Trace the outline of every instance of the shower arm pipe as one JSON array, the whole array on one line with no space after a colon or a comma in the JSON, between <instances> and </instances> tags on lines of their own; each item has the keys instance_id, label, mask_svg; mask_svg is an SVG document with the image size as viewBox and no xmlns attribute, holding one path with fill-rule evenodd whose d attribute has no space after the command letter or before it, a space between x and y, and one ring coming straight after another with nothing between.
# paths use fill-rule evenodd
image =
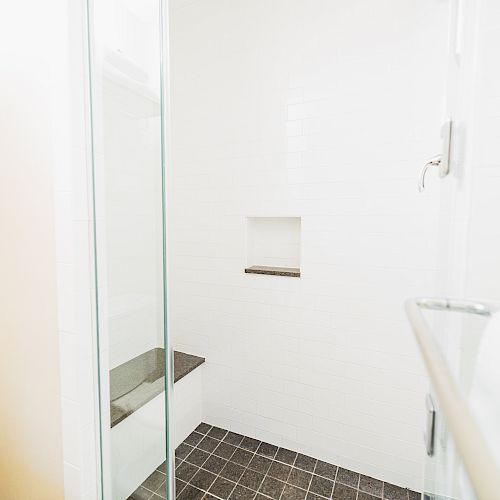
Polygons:
<instances>
[{"instance_id":1,"label":"shower arm pipe","mask_svg":"<svg viewBox=\"0 0 500 500\"><path fill-rule=\"evenodd\" d=\"M429 326L422 313L422 308L436 310L462 312L489 316L498 309L497 305L469 301L426 298L413 298L405 301L405 310L418 343L440 407L466 469L478 499L485 500L500 498L500 469L469 407L451 373L435 338L431 331Z\"/></svg>"}]
</instances>

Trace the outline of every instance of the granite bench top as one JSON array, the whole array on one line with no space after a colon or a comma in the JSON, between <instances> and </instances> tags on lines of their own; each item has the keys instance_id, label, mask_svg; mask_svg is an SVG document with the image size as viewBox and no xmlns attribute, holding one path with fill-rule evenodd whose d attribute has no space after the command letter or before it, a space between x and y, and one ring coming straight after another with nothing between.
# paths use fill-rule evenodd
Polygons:
<instances>
[{"instance_id":1,"label":"granite bench top","mask_svg":"<svg viewBox=\"0 0 500 500\"><path fill-rule=\"evenodd\" d=\"M111 427L116 425L165 390L165 353L163 348L154 348L110 370L110 407ZM174 384L206 361L204 358L177 351L174 351Z\"/></svg>"}]
</instances>

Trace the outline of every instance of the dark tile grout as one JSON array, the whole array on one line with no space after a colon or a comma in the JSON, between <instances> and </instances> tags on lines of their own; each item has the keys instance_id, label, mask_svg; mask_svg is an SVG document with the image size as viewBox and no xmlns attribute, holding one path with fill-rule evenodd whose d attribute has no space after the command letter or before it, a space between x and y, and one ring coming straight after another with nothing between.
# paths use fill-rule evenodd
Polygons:
<instances>
[{"instance_id":1,"label":"dark tile grout","mask_svg":"<svg viewBox=\"0 0 500 500\"><path fill-rule=\"evenodd\" d=\"M195 446L188 443L184 440L182 444L186 444L192 448L188 455L176 465L174 456L174 467L176 472L178 467L185 463L192 465L197 469L188 481L181 480L186 484L180 491L176 492L176 498L188 485L203 492L202 500L209 494L220 500L226 500L216 494L209 491L216 481L220 478L224 479L234 484L227 498L230 498L237 486L240 486L252 491L254 500L258 493L267 499L274 500L270 497L259 490L268 476L279 481L285 485L280 493L279 500L286 500L283 496L286 486L297 488L305 492L304 500L307 500L307 496L311 493L322 499L327 500L332 499L334 494L336 485L340 484L356 491L356 500L361 493L372 494L359 489L361 482L361 478L362 474L354 472L357 476L357 486L353 487L338 480L338 473L341 468L335 464L327 463L335 467L335 477L333 480L316 472L319 460L312 457L308 457L316 461L311 471L307 470L295 465L300 455L307 456L292 450L291 451L296 454L293 465L276 459L279 449L287 449L276 445L276 451L272 457L258 452L261 444L266 442L255 439L257 445L254 452L241 446L246 436L234 432L242 437L237 446L224 440L231 431L207 424L208 429L205 433L198 430L199 425L194 431L202 436ZM290 467L286 481L269 476L269 472L270 468L263 474L249 467L256 455L266 458L271 461L271 468L273 461ZM313 493L310 489L315 475L333 483L333 488L329 497L325 497L317 493ZM296 469L307 473L311 475L308 485L307 490L298 486L288 483L293 469ZM240 483L241 479L248 470L262 474L263 478L256 489L248 488ZM244 469L237 482L228 479L221 476L222 471L229 462L239 465ZM216 476L209 486L204 490L191 483L191 480L202 470ZM203 467L212 456L224 459L226 462L220 471L216 474ZM200 466L191 463L187 459L196 448L209 454ZM246 466L233 462L231 459L238 449L251 453L251 456ZM224 442L236 448L228 458L217 456L215 452L219 445ZM199 448L199 445L206 436L219 442L211 452ZM221 438L209 436L209 432L214 428L221 429L224 433ZM384 495L386 482L379 480L382 483L381 492L382 497L372 496L378 500L384 499ZM409 500L410 490L406 488L404 498L400 500ZM156 493L142 485L151 495L148 500ZM158 469L154 469L161 473L166 476L164 472ZM165 481L157 490L165 484ZM175 477L177 480L177 475L175 472Z\"/></svg>"}]
</instances>

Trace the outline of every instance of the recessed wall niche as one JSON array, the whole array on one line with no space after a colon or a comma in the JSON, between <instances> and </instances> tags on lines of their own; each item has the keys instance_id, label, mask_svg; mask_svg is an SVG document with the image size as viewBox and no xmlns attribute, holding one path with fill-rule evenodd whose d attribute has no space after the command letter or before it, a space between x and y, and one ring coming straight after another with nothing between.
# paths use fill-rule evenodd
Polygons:
<instances>
[{"instance_id":1,"label":"recessed wall niche","mask_svg":"<svg viewBox=\"0 0 500 500\"><path fill-rule=\"evenodd\" d=\"M300 277L301 218L297 217L247 217L247 266L244 273L259 274L265 274L283 276Z\"/></svg>"}]
</instances>

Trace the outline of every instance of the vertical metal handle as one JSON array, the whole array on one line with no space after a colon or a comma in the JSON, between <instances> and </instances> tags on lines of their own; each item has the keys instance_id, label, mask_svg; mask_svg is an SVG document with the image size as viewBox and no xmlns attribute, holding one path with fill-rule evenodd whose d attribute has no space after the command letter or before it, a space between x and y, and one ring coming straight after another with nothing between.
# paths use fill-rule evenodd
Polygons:
<instances>
[{"instance_id":1,"label":"vertical metal handle","mask_svg":"<svg viewBox=\"0 0 500 500\"><path fill-rule=\"evenodd\" d=\"M435 166L439 167L441 164L441 155L436 155L436 156L428 160L424 165L421 170L419 178L419 183L418 187L420 193L421 192L425 189L425 176L427 172L427 171L430 167Z\"/></svg>"},{"instance_id":2,"label":"vertical metal handle","mask_svg":"<svg viewBox=\"0 0 500 500\"><path fill-rule=\"evenodd\" d=\"M432 456L434 452L434 439L435 423L435 419L436 411L434 403L430 394L427 394L426 399L426 409L427 413L426 420L426 430L424 434L424 438L426 450L428 456Z\"/></svg>"}]
</instances>

